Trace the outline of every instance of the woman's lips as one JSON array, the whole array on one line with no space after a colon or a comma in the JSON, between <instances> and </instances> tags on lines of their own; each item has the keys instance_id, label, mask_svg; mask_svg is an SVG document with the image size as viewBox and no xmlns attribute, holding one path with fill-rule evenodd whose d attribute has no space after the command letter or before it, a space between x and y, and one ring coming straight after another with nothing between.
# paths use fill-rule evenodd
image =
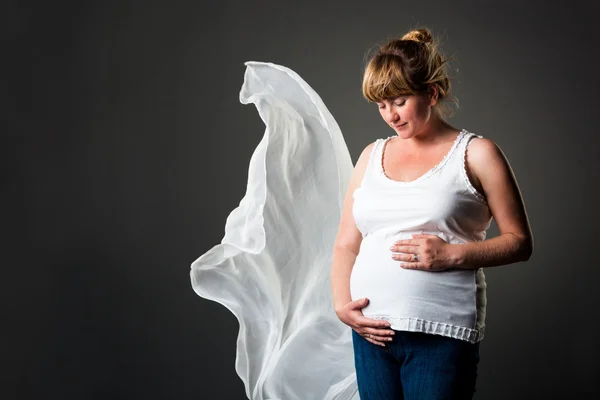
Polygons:
<instances>
[{"instance_id":1,"label":"woman's lips","mask_svg":"<svg viewBox=\"0 0 600 400\"><path fill-rule=\"evenodd\" d=\"M393 125L394 128L398 128L403 126L407 124L408 123L403 123L405 124L397 125Z\"/></svg>"}]
</instances>

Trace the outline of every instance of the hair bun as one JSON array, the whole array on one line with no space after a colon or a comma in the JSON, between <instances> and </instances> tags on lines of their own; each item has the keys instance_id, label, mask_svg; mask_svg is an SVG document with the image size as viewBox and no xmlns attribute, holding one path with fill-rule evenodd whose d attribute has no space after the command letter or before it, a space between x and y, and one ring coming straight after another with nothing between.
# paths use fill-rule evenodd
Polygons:
<instances>
[{"instance_id":1,"label":"hair bun","mask_svg":"<svg viewBox=\"0 0 600 400\"><path fill-rule=\"evenodd\" d=\"M423 43L433 43L433 36L430 30L426 28L420 28L422 29L413 30L405 34L402 38L402 40L411 40Z\"/></svg>"},{"instance_id":2,"label":"hair bun","mask_svg":"<svg viewBox=\"0 0 600 400\"><path fill-rule=\"evenodd\" d=\"M428 28L423 26L419 28L410 30L400 38L400 36L391 39L386 43L380 45L375 55L368 61L363 76L362 91L365 98L372 102L379 102L385 99L395 98L401 96L430 93L433 88L437 89L437 102L434 106L435 111L443 118L453 115L451 110L448 106L450 101L458 106L458 101L451 93L451 84L447 69L448 60L439 50L439 42Z\"/></svg>"}]
</instances>

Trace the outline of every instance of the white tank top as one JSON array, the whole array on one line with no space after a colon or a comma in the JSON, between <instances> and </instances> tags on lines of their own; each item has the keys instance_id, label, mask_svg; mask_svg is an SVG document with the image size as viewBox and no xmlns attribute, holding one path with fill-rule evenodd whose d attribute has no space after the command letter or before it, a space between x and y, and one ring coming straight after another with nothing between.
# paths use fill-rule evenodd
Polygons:
<instances>
[{"instance_id":1,"label":"white tank top","mask_svg":"<svg viewBox=\"0 0 600 400\"><path fill-rule=\"evenodd\" d=\"M424 233L437 235L447 242L453 244L484 240L492 219L486 200L472 185L467 176L465 166L465 150L472 137L482 137L463 129L456 138L450 150L441 162L422 176L410 182L401 182L390 179L384 173L382 165L382 150L389 137L375 142L361 185L354 192L353 216L363 238L350 278L350 288L352 300L368 297L370 302L362 311L366 317L389 321L392 329L437 334L475 343L483 338L485 325L486 295L486 284L483 270L455 268L434 272L400 268L400 262L391 258L390 246L397 240L412 238L412 233Z\"/></svg>"}]
</instances>

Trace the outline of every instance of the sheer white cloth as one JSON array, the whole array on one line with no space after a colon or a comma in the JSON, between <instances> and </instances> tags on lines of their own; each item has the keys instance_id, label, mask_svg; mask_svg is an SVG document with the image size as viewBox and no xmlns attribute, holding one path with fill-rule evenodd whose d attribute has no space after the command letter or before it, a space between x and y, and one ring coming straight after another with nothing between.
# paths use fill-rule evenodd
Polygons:
<instances>
[{"instance_id":1,"label":"sheer white cloth","mask_svg":"<svg viewBox=\"0 0 600 400\"><path fill-rule=\"evenodd\" d=\"M245 104L254 103L267 128L250 161L246 194L227 219L223 241L193 262L191 269L192 287L198 295L222 304L237 317L240 327L237 343L236 371L244 383L247 397L252 400L358 399L353 358L351 330L337 319L332 304L329 276L333 246L339 222L343 200L353 167L349 153L338 125L316 92L295 71L273 63L247 62L244 81L240 94L240 101Z\"/></svg>"}]
</instances>

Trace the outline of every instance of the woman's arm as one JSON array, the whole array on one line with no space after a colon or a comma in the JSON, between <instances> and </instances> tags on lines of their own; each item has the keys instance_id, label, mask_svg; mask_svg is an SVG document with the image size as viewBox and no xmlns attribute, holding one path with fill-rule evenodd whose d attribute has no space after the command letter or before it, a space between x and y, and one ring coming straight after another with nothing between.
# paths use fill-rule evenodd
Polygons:
<instances>
[{"instance_id":1,"label":"woman's arm","mask_svg":"<svg viewBox=\"0 0 600 400\"><path fill-rule=\"evenodd\" d=\"M499 147L491 140L484 138L479 138L474 140L469 144L466 159L468 168L472 176L477 180L485 195L489 207L498 227L500 235L481 242L475 242L456 245L450 247L456 267L474 268L504 265L529 260L533 250L533 236L526 213L524 202L515 177L508 161Z\"/></svg>"},{"instance_id":2,"label":"woman's arm","mask_svg":"<svg viewBox=\"0 0 600 400\"><path fill-rule=\"evenodd\" d=\"M331 283L332 295L335 311L339 319L371 343L381 346L390 341L394 331L390 329L390 324L386 321L372 319L364 316L362 310L368 303L368 299L359 299L352 301L350 291L350 277L362 240L362 234L358 229L352 214L354 190L360 186L374 144L370 144L363 151L357 162L348 186L342 210L338 232L334 245L331 272Z\"/></svg>"},{"instance_id":3,"label":"woman's arm","mask_svg":"<svg viewBox=\"0 0 600 400\"><path fill-rule=\"evenodd\" d=\"M407 254L393 255L392 257L402 262L400 267L430 270L441 270L452 267L471 269L504 265L529 260L533 250L533 237L526 213L524 203L515 177L506 158L499 147L491 140L484 138L476 138L469 144L466 156L467 169L472 183L483 191L489 207L498 227L500 235L481 242L471 242L463 244L448 244L436 235L417 234L411 239L399 241L391 250ZM413 254L419 254L419 262L409 262Z\"/></svg>"},{"instance_id":4,"label":"woman's arm","mask_svg":"<svg viewBox=\"0 0 600 400\"><path fill-rule=\"evenodd\" d=\"M331 273L331 282L333 302L336 313L348 304L351 300L349 284L351 272L362 241L362 234L358 229L354 220L352 211L353 203L353 193L361 184L372 148L374 144L372 143L364 149L359 158L354 169L345 195L338 231L334 246L333 253Z\"/></svg>"}]
</instances>

